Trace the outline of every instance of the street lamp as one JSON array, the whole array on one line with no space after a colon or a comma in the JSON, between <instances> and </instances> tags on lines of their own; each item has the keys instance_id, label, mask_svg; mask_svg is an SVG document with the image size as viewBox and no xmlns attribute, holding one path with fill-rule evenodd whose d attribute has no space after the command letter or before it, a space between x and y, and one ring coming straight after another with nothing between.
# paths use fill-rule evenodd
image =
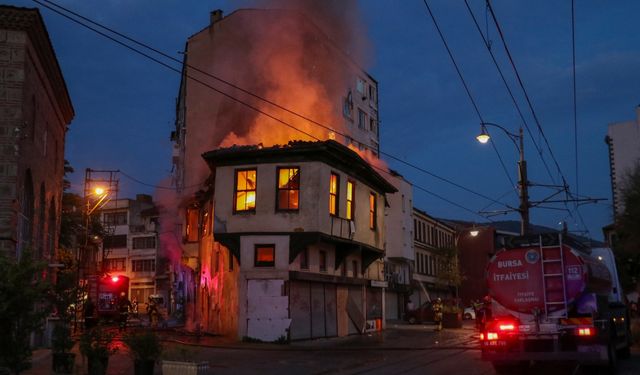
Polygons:
<instances>
[{"instance_id":1,"label":"street lamp","mask_svg":"<svg viewBox=\"0 0 640 375\"><path fill-rule=\"evenodd\" d=\"M522 126L519 127L519 134L513 134L503 127L497 124L488 122L481 122L481 133L475 138L481 143L485 144L490 140L490 136L487 130L487 126L492 126L501 129L511 140L518 151L519 155L518 167L519 177L518 183L520 203L518 210L521 217L521 234L523 235L527 234L529 223L529 210L528 183L526 162L524 158L524 139Z\"/></svg>"}]
</instances>

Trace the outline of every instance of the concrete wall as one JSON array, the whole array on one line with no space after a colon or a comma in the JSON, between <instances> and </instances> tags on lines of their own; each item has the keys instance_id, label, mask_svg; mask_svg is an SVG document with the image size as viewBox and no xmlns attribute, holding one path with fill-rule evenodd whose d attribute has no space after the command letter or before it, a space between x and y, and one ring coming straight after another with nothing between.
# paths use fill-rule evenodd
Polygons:
<instances>
[{"instance_id":1,"label":"concrete wall","mask_svg":"<svg viewBox=\"0 0 640 375\"><path fill-rule=\"evenodd\" d=\"M412 193L413 189L410 183L400 176L386 178L398 189L398 192L387 195L388 206L385 210L385 225L387 234L385 251L386 257L392 257L403 258L409 261L414 260L413 237L414 230L413 225L413 197Z\"/></svg>"}]
</instances>

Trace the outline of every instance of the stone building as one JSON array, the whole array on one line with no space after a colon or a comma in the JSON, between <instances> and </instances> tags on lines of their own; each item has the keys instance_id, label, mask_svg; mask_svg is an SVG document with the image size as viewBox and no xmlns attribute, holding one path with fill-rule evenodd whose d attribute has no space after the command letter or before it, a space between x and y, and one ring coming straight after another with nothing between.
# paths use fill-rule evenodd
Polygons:
<instances>
[{"instance_id":1,"label":"stone building","mask_svg":"<svg viewBox=\"0 0 640 375\"><path fill-rule=\"evenodd\" d=\"M19 256L26 248L31 248L39 259L53 260L56 253L60 221L65 139L66 131L75 114L63 76L41 15L37 9L0 6L0 249L13 256Z\"/></svg>"}]
</instances>

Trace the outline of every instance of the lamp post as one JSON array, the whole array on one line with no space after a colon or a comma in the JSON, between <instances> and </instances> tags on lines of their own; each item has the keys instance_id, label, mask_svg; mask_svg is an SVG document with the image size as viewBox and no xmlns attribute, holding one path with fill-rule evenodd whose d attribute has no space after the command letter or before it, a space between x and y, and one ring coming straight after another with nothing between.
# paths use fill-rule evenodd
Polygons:
<instances>
[{"instance_id":1,"label":"lamp post","mask_svg":"<svg viewBox=\"0 0 640 375\"><path fill-rule=\"evenodd\" d=\"M519 189L519 196L520 202L518 210L521 217L521 235L527 234L529 225L529 210L530 206L528 192L528 185L526 161L524 158L524 140L522 127L520 125L518 134L513 134L503 127L497 124L488 122L483 122L481 125L481 133L476 138L479 142L484 144L488 142L490 137L487 131L487 126L492 126L501 129L511 140L519 153L518 169L519 175L518 185Z\"/></svg>"}]
</instances>

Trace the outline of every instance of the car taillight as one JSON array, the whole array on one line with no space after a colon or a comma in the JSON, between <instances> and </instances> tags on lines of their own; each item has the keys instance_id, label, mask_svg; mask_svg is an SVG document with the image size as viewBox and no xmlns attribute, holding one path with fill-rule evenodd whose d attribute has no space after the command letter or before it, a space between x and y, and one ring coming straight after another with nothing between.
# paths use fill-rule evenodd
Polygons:
<instances>
[{"instance_id":1,"label":"car taillight","mask_svg":"<svg viewBox=\"0 0 640 375\"><path fill-rule=\"evenodd\" d=\"M512 332L515 331L516 328L515 324L511 323L503 323L498 326L500 331L508 331Z\"/></svg>"},{"instance_id":2,"label":"car taillight","mask_svg":"<svg viewBox=\"0 0 640 375\"><path fill-rule=\"evenodd\" d=\"M580 327L576 329L576 332L578 336L586 337L593 336L595 333L595 329L592 327Z\"/></svg>"}]
</instances>

